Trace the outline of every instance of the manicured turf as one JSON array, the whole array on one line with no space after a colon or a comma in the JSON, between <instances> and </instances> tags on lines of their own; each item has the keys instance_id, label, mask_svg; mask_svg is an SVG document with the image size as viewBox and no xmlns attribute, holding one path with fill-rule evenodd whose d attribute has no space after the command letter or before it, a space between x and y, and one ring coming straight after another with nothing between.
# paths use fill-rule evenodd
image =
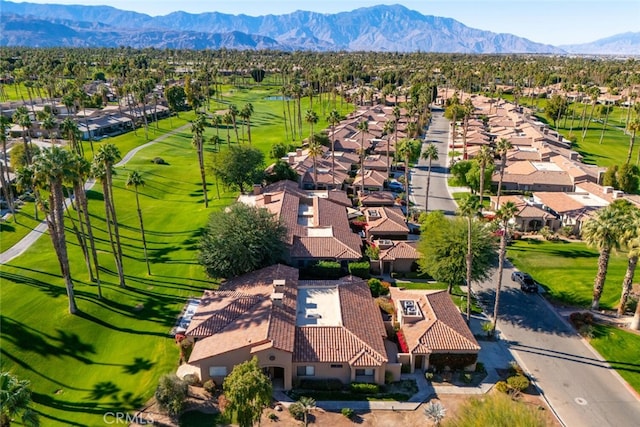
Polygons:
<instances>
[{"instance_id":1,"label":"manicured turf","mask_svg":"<svg viewBox=\"0 0 640 427\"><path fill-rule=\"evenodd\" d=\"M517 240L508 249L508 257L518 269L530 273L546 290L549 296L555 301L569 305L588 308L592 299L593 284L597 269L598 252L580 242L567 242L563 241L551 242L532 239ZM624 253L611 255L606 282L600 304L603 309L612 309L616 308L620 295L622 280L625 274L627 261Z\"/></svg>"},{"instance_id":2,"label":"manicured turf","mask_svg":"<svg viewBox=\"0 0 640 427\"><path fill-rule=\"evenodd\" d=\"M590 340L591 345L596 349L637 392L640 393L640 334L625 331L615 327L602 325L595 325L594 338Z\"/></svg>"},{"instance_id":3,"label":"manicured turf","mask_svg":"<svg viewBox=\"0 0 640 427\"><path fill-rule=\"evenodd\" d=\"M3 252L11 247L37 226L44 218L44 214L41 212L38 213L38 220L35 219L34 202L26 202L21 208L16 211L17 223L14 220L13 216L9 216L9 220L0 222L0 252Z\"/></svg>"},{"instance_id":4,"label":"manicured turf","mask_svg":"<svg viewBox=\"0 0 640 427\"><path fill-rule=\"evenodd\" d=\"M98 301L96 286L90 282L75 236L68 232L67 239L79 313L75 316L67 315L67 300L57 261L48 237L43 237L23 255L0 268L2 310L0 347L2 368L31 381L35 406L46 426L73 426L102 425L104 412L131 411L151 398L160 375L175 370L178 362L178 349L168 334L188 297L201 295L203 290L217 285L207 278L197 260L197 245L201 229L212 211L223 208L235 200L237 193L220 186L221 200L217 199L213 179L209 179L210 208L204 208L196 154L191 144L191 134L188 129L140 151L127 165L116 170L114 195L122 239L127 289L119 288L106 230L100 184L89 192L91 213L95 236L98 241L104 299ZM252 132L253 144L267 154L273 142L284 141L283 119L278 119L282 102L266 101L264 97L277 94L276 89L259 88L250 92L240 91L234 102L240 108L248 101L253 103ZM141 172L146 185L139 189L153 276L146 274L133 189L123 187L128 173L134 169ZM123 154L146 141L143 130L139 129L137 138L132 133L108 140L117 144ZM180 113L180 119L171 119L175 127L194 113ZM169 165L156 165L151 160L161 156ZM207 128L205 138L212 136L216 129ZM207 159L213 155L211 146L207 144ZM321 130L324 120L322 116L315 129ZM84 151L91 152L86 142Z\"/></svg>"}]
</instances>

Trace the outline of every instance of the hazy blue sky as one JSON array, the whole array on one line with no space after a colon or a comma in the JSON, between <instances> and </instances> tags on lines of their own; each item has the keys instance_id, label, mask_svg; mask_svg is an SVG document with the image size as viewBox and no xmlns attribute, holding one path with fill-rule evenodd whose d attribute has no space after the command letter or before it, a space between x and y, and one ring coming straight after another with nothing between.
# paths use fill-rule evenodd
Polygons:
<instances>
[{"instance_id":1,"label":"hazy blue sky","mask_svg":"<svg viewBox=\"0 0 640 427\"><path fill-rule=\"evenodd\" d=\"M297 10L309 10L324 13L334 13L377 4L402 4L425 15L451 17L471 27L500 33L504 32L527 38L533 41L555 45L587 42L628 31L640 32L640 0L503 0L401 0L397 1L371 0L325 0L321 1L265 0L76 0L31 0L32 3L42 3L108 5L127 10L132 10L154 16L167 14L177 10L195 13L214 11L233 14L259 15L288 13Z\"/></svg>"}]
</instances>

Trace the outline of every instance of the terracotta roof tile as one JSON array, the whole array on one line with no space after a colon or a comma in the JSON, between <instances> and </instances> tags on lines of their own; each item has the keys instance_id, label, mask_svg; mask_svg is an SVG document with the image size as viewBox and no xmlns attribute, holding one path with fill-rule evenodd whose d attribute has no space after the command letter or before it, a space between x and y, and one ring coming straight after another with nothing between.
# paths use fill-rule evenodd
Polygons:
<instances>
[{"instance_id":1,"label":"terracotta roof tile","mask_svg":"<svg viewBox=\"0 0 640 427\"><path fill-rule=\"evenodd\" d=\"M398 242L394 242L394 246L390 248L380 251L379 258L382 260L388 260L407 259L416 260L420 258L420 254L418 252L416 248L416 241L400 241Z\"/></svg>"}]
</instances>

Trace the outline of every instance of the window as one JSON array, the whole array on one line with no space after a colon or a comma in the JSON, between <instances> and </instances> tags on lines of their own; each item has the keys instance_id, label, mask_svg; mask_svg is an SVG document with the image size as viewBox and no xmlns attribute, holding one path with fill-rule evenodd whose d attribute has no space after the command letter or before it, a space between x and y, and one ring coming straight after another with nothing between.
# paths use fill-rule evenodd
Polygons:
<instances>
[{"instance_id":1,"label":"window","mask_svg":"<svg viewBox=\"0 0 640 427\"><path fill-rule=\"evenodd\" d=\"M298 366L297 369L297 376L313 376L315 375L315 371L314 366Z\"/></svg>"},{"instance_id":2,"label":"window","mask_svg":"<svg viewBox=\"0 0 640 427\"><path fill-rule=\"evenodd\" d=\"M356 369L356 376L373 376L374 374L374 369Z\"/></svg>"},{"instance_id":3,"label":"window","mask_svg":"<svg viewBox=\"0 0 640 427\"><path fill-rule=\"evenodd\" d=\"M227 375L227 368L224 366L213 366L209 367L209 376L214 377L223 377Z\"/></svg>"},{"instance_id":4,"label":"window","mask_svg":"<svg viewBox=\"0 0 640 427\"><path fill-rule=\"evenodd\" d=\"M341 364L331 364L331 368L336 368L338 369L343 368L343 365Z\"/></svg>"}]
</instances>

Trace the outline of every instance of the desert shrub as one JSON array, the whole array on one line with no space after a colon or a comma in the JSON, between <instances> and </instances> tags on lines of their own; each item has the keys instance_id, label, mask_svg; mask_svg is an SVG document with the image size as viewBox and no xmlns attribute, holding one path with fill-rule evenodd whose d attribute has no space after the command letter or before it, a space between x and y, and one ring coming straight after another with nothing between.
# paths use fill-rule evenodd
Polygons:
<instances>
[{"instance_id":1,"label":"desert shrub","mask_svg":"<svg viewBox=\"0 0 640 427\"><path fill-rule=\"evenodd\" d=\"M163 158L159 157L156 157L151 161L155 164L162 165L166 165L167 163Z\"/></svg>"},{"instance_id":2,"label":"desert shrub","mask_svg":"<svg viewBox=\"0 0 640 427\"><path fill-rule=\"evenodd\" d=\"M383 310L385 312L391 315L395 314L395 309L393 303L394 302L389 299L385 298L377 298L375 301L379 308ZM384 283L386 282L381 282Z\"/></svg>"},{"instance_id":3,"label":"desert shrub","mask_svg":"<svg viewBox=\"0 0 640 427\"><path fill-rule=\"evenodd\" d=\"M204 390L211 394L215 391L216 387L216 383L212 380L210 379L206 381L205 381L203 385Z\"/></svg>"},{"instance_id":4,"label":"desert shrub","mask_svg":"<svg viewBox=\"0 0 640 427\"><path fill-rule=\"evenodd\" d=\"M460 426L528 426L535 427L548 425L544 419L544 415L537 409L520 402L514 401L508 395L497 393L469 399L457 408L455 416L451 420L451 425Z\"/></svg>"},{"instance_id":5,"label":"desert shrub","mask_svg":"<svg viewBox=\"0 0 640 427\"><path fill-rule=\"evenodd\" d=\"M342 408L341 411L342 415L349 419L352 419L355 415L355 413L353 409L349 408Z\"/></svg>"},{"instance_id":6,"label":"desert shrub","mask_svg":"<svg viewBox=\"0 0 640 427\"><path fill-rule=\"evenodd\" d=\"M637 306L638 302L638 298L630 297L632 298L628 298L626 303L625 310L627 312L635 313Z\"/></svg>"},{"instance_id":7,"label":"desert shrub","mask_svg":"<svg viewBox=\"0 0 640 427\"><path fill-rule=\"evenodd\" d=\"M593 315L588 312L574 312L568 317L573 326L579 331L583 326L588 325L593 325Z\"/></svg>"},{"instance_id":8,"label":"desert shrub","mask_svg":"<svg viewBox=\"0 0 640 427\"><path fill-rule=\"evenodd\" d=\"M510 389L509 385L504 381L498 381L495 385L496 390L502 393L508 393Z\"/></svg>"},{"instance_id":9,"label":"desert shrub","mask_svg":"<svg viewBox=\"0 0 640 427\"><path fill-rule=\"evenodd\" d=\"M378 384L364 383L350 383L350 390L355 393L360 394L376 394L379 392L380 388Z\"/></svg>"},{"instance_id":10,"label":"desert shrub","mask_svg":"<svg viewBox=\"0 0 640 427\"><path fill-rule=\"evenodd\" d=\"M289 407L289 412L293 418L300 421L304 419L304 416L305 410L303 406L300 402L294 402L296 403L292 403Z\"/></svg>"},{"instance_id":11,"label":"desert shrub","mask_svg":"<svg viewBox=\"0 0 640 427\"><path fill-rule=\"evenodd\" d=\"M593 325L589 324L584 324L578 328L578 332L582 337L590 339L594 338L595 334L595 330Z\"/></svg>"},{"instance_id":12,"label":"desert shrub","mask_svg":"<svg viewBox=\"0 0 640 427\"><path fill-rule=\"evenodd\" d=\"M524 370L519 366L517 362L513 361L512 360L509 364L509 374L510 376L517 375L524 375Z\"/></svg>"},{"instance_id":13,"label":"desert shrub","mask_svg":"<svg viewBox=\"0 0 640 427\"><path fill-rule=\"evenodd\" d=\"M429 360L430 365L434 366L438 371L448 367L453 370L460 370L470 365L474 364L477 360L477 354L466 354L444 353L436 353L430 355Z\"/></svg>"},{"instance_id":14,"label":"desert shrub","mask_svg":"<svg viewBox=\"0 0 640 427\"><path fill-rule=\"evenodd\" d=\"M278 420L278 416L275 413L271 412L268 416L268 417L271 421L275 421Z\"/></svg>"},{"instance_id":15,"label":"desert shrub","mask_svg":"<svg viewBox=\"0 0 640 427\"><path fill-rule=\"evenodd\" d=\"M565 226L560 229L559 234L563 235L561 236L569 237L573 235L573 226Z\"/></svg>"},{"instance_id":16,"label":"desert shrub","mask_svg":"<svg viewBox=\"0 0 640 427\"><path fill-rule=\"evenodd\" d=\"M370 265L368 261L362 261L360 262L352 262L348 264L348 269L350 274L364 279L370 279Z\"/></svg>"},{"instance_id":17,"label":"desert shrub","mask_svg":"<svg viewBox=\"0 0 640 427\"><path fill-rule=\"evenodd\" d=\"M530 382L526 376L522 375L515 375L507 378L507 384L511 389L516 390L521 392L525 390L530 386Z\"/></svg>"},{"instance_id":18,"label":"desert shrub","mask_svg":"<svg viewBox=\"0 0 640 427\"><path fill-rule=\"evenodd\" d=\"M158 403L161 408L171 415L177 415L182 411L187 394L188 388L188 383L180 379L174 374L165 374L160 378L158 386L155 392L155 396Z\"/></svg>"}]
</instances>

